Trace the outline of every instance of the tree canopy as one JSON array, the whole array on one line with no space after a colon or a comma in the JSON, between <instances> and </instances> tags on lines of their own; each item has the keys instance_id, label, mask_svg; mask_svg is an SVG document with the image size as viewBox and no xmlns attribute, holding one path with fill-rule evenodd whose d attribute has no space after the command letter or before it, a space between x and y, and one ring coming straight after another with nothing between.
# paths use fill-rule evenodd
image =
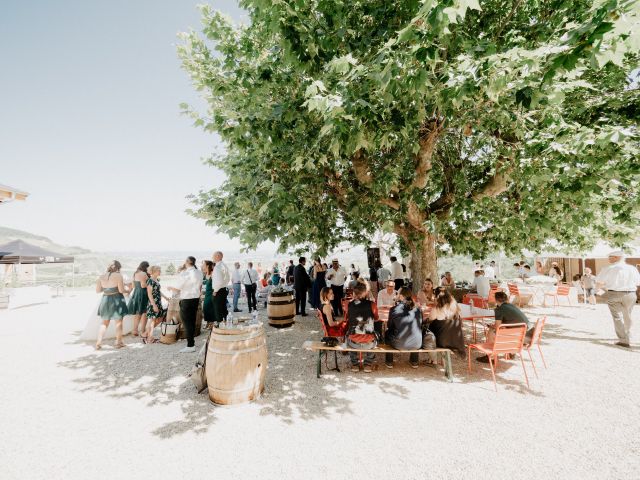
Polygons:
<instances>
[{"instance_id":1,"label":"tree canopy","mask_svg":"<svg viewBox=\"0 0 640 480\"><path fill-rule=\"evenodd\" d=\"M638 66L640 47L640 5L638 1L536 0L242 0L250 21L248 25L235 25L221 13L202 6L203 30L184 34L179 54L194 83L209 105L206 113L183 106L199 126L220 136L226 148L210 161L227 175L221 187L199 193L195 214L251 248L266 240L279 240L282 251L298 247L324 254L344 241L365 245L377 230L394 232L411 256L413 270L433 275L438 247L479 256L497 248L510 252L536 248L550 238L578 248L600 237L617 243L626 239L640 219L639 132L640 90L629 87L629 73Z\"/></svg>"}]
</instances>

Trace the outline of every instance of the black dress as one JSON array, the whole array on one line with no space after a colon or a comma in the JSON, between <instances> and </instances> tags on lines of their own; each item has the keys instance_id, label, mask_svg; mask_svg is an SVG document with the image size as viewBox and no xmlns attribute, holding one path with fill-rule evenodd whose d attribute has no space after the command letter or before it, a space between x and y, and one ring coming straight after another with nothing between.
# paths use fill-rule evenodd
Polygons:
<instances>
[{"instance_id":1,"label":"black dress","mask_svg":"<svg viewBox=\"0 0 640 480\"><path fill-rule=\"evenodd\" d=\"M320 271L316 273L316 276L312 286L312 290L310 300L311 306L314 308L321 309L320 293L322 288L326 287L326 281L325 279L326 271Z\"/></svg>"}]
</instances>

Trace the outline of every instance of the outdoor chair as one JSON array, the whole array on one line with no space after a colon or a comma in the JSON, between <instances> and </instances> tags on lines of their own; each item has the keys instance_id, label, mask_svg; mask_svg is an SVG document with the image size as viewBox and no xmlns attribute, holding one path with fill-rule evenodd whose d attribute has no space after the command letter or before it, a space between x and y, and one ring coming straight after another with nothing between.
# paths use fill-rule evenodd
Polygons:
<instances>
[{"instance_id":1,"label":"outdoor chair","mask_svg":"<svg viewBox=\"0 0 640 480\"><path fill-rule=\"evenodd\" d=\"M487 309L489 308L487 299L476 294L466 294L465 298L463 303L470 305L476 308Z\"/></svg>"},{"instance_id":2,"label":"outdoor chair","mask_svg":"<svg viewBox=\"0 0 640 480\"><path fill-rule=\"evenodd\" d=\"M495 295L498 291L502 292L504 290L500 287L494 286L492 286L490 290L487 302L488 305L495 305L496 303Z\"/></svg>"},{"instance_id":3,"label":"outdoor chair","mask_svg":"<svg viewBox=\"0 0 640 480\"><path fill-rule=\"evenodd\" d=\"M324 337L329 337L329 335L324 321L322 313L320 309L316 309L316 314L319 321L321 325ZM337 356L337 352L334 350L334 356L335 366L332 370L328 367L327 362L328 352L325 352L325 366L327 370L340 372L338 364Z\"/></svg>"},{"instance_id":4,"label":"outdoor chair","mask_svg":"<svg viewBox=\"0 0 640 480\"><path fill-rule=\"evenodd\" d=\"M509 296L512 298L515 297L517 304L520 308L529 305L533 297L533 293L527 292L521 292L519 286L514 283L508 283Z\"/></svg>"},{"instance_id":5,"label":"outdoor chair","mask_svg":"<svg viewBox=\"0 0 640 480\"><path fill-rule=\"evenodd\" d=\"M538 376L534 362L531 353L531 348L536 345L540 354L545 370L547 367L544 357L541 350L540 343L543 329L546 322L546 317L541 317L536 321L530 342L528 344L524 344L523 348L527 350L531 362L537 379Z\"/></svg>"},{"instance_id":6,"label":"outdoor chair","mask_svg":"<svg viewBox=\"0 0 640 480\"><path fill-rule=\"evenodd\" d=\"M570 290L570 285L566 284L558 284L557 288L555 292L545 292L544 297L543 306L547 307L546 303L547 297L553 297L553 306L559 306L559 297L566 297L568 304L571 305L571 301L569 296Z\"/></svg>"},{"instance_id":7,"label":"outdoor chair","mask_svg":"<svg viewBox=\"0 0 640 480\"><path fill-rule=\"evenodd\" d=\"M509 354L518 354L523 368L527 388L529 388L528 378L522 355L523 343L527 328L526 324L522 323L518 324L508 324L500 325L496 331L494 344L489 343L471 344L468 347L468 372L471 373L471 350L475 349L487 355L492 374L495 389L497 393L497 386L495 374L495 368L498 362L498 355Z\"/></svg>"}]
</instances>

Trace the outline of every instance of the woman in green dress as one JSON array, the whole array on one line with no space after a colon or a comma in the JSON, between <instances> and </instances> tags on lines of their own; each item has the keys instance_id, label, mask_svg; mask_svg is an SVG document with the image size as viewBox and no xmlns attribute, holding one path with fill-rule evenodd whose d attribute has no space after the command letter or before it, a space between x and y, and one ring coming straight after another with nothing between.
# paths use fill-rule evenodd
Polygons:
<instances>
[{"instance_id":1,"label":"woman in green dress","mask_svg":"<svg viewBox=\"0 0 640 480\"><path fill-rule=\"evenodd\" d=\"M144 333L146 329L148 299L147 290L147 281L149 277L148 273L149 263L146 261L142 261L133 276L133 290L130 296L128 307L129 314L133 316L133 324L132 333L135 337L139 335L139 330Z\"/></svg>"},{"instance_id":2,"label":"woman in green dress","mask_svg":"<svg viewBox=\"0 0 640 480\"><path fill-rule=\"evenodd\" d=\"M209 329L212 327L214 319L213 294L212 279L212 275L215 264L209 260L204 260L201 267L204 275L203 281L204 293L203 307L202 310L204 319L207 323L206 328Z\"/></svg>"},{"instance_id":3,"label":"woman in green dress","mask_svg":"<svg viewBox=\"0 0 640 480\"><path fill-rule=\"evenodd\" d=\"M150 276L146 283L148 300L147 311L147 329L146 334L142 337L143 343L157 343L159 340L153 337L153 329L166 318L167 310L162 305L162 297L168 301L170 299L162 293L159 278L162 269L158 266L152 266L150 269Z\"/></svg>"},{"instance_id":4,"label":"woman in green dress","mask_svg":"<svg viewBox=\"0 0 640 480\"><path fill-rule=\"evenodd\" d=\"M102 340L110 321L116 321L116 339L115 348L121 348L125 346L123 342L123 318L128 312L127 305L124 298L126 291L123 278L120 272L121 266L120 262L114 260L109 266L106 273L99 277L96 283L96 293L104 293L98 308L98 314L102 319L102 323L99 328L95 348L99 351L102 347Z\"/></svg>"}]
</instances>

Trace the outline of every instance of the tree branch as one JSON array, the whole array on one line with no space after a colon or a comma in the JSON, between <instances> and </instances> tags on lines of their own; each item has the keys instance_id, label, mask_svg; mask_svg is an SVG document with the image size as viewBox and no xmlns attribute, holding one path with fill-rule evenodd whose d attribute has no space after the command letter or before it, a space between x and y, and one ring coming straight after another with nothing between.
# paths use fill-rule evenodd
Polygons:
<instances>
[{"instance_id":1,"label":"tree branch","mask_svg":"<svg viewBox=\"0 0 640 480\"><path fill-rule=\"evenodd\" d=\"M489 197L494 198L505 192L508 188L508 183L510 180L509 170L504 172L496 173L482 188L482 189L476 192L471 195L472 199L476 201Z\"/></svg>"},{"instance_id":2,"label":"tree branch","mask_svg":"<svg viewBox=\"0 0 640 480\"><path fill-rule=\"evenodd\" d=\"M429 172L432 170L432 163L431 161L439 135L442 130L443 124L437 120L432 120L429 125L421 128L421 132L425 130L428 132L419 139L420 149L416 156L416 173L410 188L424 189L427 184Z\"/></svg>"},{"instance_id":3,"label":"tree branch","mask_svg":"<svg viewBox=\"0 0 640 480\"><path fill-rule=\"evenodd\" d=\"M371 185L373 183L373 179L372 175L370 171L369 164L365 158L363 153L361 149L356 151L352 159L353 170L356 178L362 185L367 186Z\"/></svg>"}]
</instances>

